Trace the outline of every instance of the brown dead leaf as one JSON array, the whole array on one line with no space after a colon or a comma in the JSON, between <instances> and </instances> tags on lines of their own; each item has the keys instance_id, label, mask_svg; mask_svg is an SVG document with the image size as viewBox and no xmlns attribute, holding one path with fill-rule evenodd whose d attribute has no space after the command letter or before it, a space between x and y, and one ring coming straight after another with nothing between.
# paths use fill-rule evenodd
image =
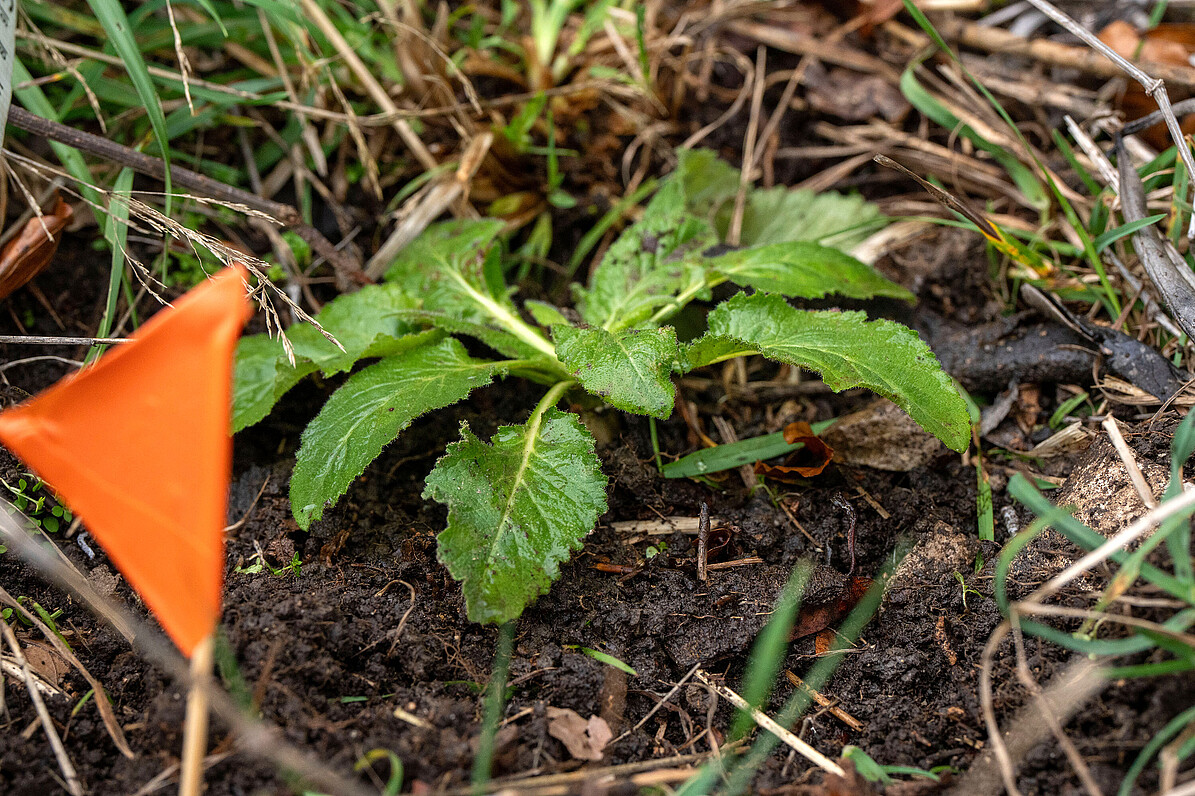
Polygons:
<instances>
[{"instance_id":1,"label":"brown dead leaf","mask_svg":"<svg viewBox=\"0 0 1195 796\"><path fill-rule=\"evenodd\" d=\"M1162 24L1142 34L1124 20L1116 20L1099 32L1099 38L1119 55L1133 61L1145 61L1180 66L1191 66L1191 57L1195 54L1195 25L1180 23ZM1121 100L1121 108L1129 121L1148 115L1159 108L1141 86L1135 83L1127 88ZM1159 122L1141 134L1152 147L1163 149L1171 145L1169 135L1163 123ZM1180 127L1187 136L1195 132L1195 121L1189 117L1180 121ZM1172 101L1184 98L1172 94Z\"/></svg>"},{"instance_id":2,"label":"brown dead leaf","mask_svg":"<svg viewBox=\"0 0 1195 796\"><path fill-rule=\"evenodd\" d=\"M758 461L755 466L755 473L780 481L792 482L794 476L812 477L820 474L834 457L834 450L815 434L807 422L799 421L788 424L784 430L784 439L788 444L804 443L804 447L790 454L783 465L771 465Z\"/></svg>"},{"instance_id":3,"label":"brown dead leaf","mask_svg":"<svg viewBox=\"0 0 1195 796\"><path fill-rule=\"evenodd\" d=\"M23 648L23 653L32 671L40 678L56 687L60 685L64 676L70 671L70 664L52 648L39 642L30 642Z\"/></svg>"},{"instance_id":4,"label":"brown dead leaf","mask_svg":"<svg viewBox=\"0 0 1195 796\"><path fill-rule=\"evenodd\" d=\"M613 734L605 720L595 714L585 721L576 711L549 706L547 710L549 734L563 743L573 758L578 760L599 761L603 756L602 751L612 738Z\"/></svg>"},{"instance_id":5,"label":"brown dead leaf","mask_svg":"<svg viewBox=\"0 0 1195 796\"><path fill-rule=\"evenodd\" d=\"M902 121L911 109L911 105L900 92L899 88L885 78L878 75L861 75L857 72L843 68L826 69L814 61L807 69L803 83L806 89L806 98L813 109L849 121L864 121L877 117L896 123Z\"/></svg>"},{"instance_id":6,"label":"brown dead leaf","mask_svg":"<svg viewBox=\"0 0 1195 796\"><path fill-rule=\"evenodd\" d=\"M820 604L802 605L790 635L790 641L814 634L819 634L846 617L871 586L873 582L871 578L860 576L853 576L846 581L845 586L840 593L829 600ZM831 643L834 635L831 631L830 639Z\"/></svg>"},{"instance_id":7,"label":"brown dead leaf","mask_svg":"<svg viewBox=\"0 0 1195 796\"><path fill-rule=\"evenodd\" d=\"M58 196L53 213L30 219L18 235L9 242L0 253L0 299L5 298L27 283L45 268L52 260L61 238L60 234L73 217L73 210Z\"/></svg>"},{"instance_id":8,"label":"brown dead leaf","mask_svg":"<svg viewBox=\"0 0 1195 796\"><path fill-rule=\"evenodd\" d=\"M906 472L926 465L946 451L944 445L924 430L902 410L890 401L879 400L858 411L840 418L823 433L826 443L833 447L835 460L839 463L896 472Z\"/></svg>"}]
</instances>

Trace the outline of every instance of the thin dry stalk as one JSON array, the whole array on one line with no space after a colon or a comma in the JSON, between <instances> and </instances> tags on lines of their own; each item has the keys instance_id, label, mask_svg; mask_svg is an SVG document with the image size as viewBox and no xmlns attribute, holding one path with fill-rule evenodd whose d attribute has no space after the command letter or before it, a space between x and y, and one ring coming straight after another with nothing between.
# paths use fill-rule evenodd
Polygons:
<instances>
[{"instance_id":1,"label":"thin dry stalk","mask_svg":"<svg viewBox=\"0 0 1195 796\"><path fill-rule=\"evenodd\" d=\"M1031 674L1025 653L1022 633L1018 624L1014 629L1014 643L1016 654L1018 678L1037 704L1040 717L1056 740L1088 793L1092 796L1102 796L1102 792L1082 758L1082 756L1066 734L1051 704L1045 699L1041 686Z\"/></svg>"},{"instance_id":2,"label":"thin dry stalk","mask_svg":"<svg viewBox=\"0 0 1195 796\"><path fill-rule=\"evenodd\" d=\"M747 128L744 139L743 167L740 172L738 190L735 197L734 209L726 236L725 243L736 247L740 242L747 190L753 178L753 171L750 164L753 163L765 84L766 70L766 48L761 45L757 48L751 108Z\"/></svg>"},{"instance_id":3,"label":"thin dry stalk","mask_svg":"<svg viewBox=\"0 0 1195 796\"><path fill-rule=\"evenodd\" d=\"M638 730L669 701L679 690L697 671L700 667L700 663L693 666L663 697L658 700L651 710L632 727L606 745L612 747L620 741Z\"/></svg>"},{"instance_id":4,"label":"thin dry stalk","mask_svg":"<svg viewBox=\"0 0 1195 796\"><path fill-rule=\"evenodd\" d=\"M299 96L288 70L270 24L263 9L257 8L258 21L285 92L295 106L304 107L299 100ZM327 176L327 161L320 143L318 134L312 125L308 115L301 111L295 111L301 130L301 137L311 158L317 172L322 178Z\"/></svg>"},{"instance_id":5,"label":"thin dry stalk","mask_svg":"<svg viewBox=\"0 0 1195 796\"><path fill-rule=\"evenodd\" d=\"M934 22L939 33L946 41L955 42L961 46L1012 57L1027 57L1044 64L1074 69L1104 79L1116 78L1122 75L1122 71L1099 54L1083 48L1043 39L1029 40L999 27L982 25L958 18L944 17ZM1174 86L1186 89L1195 88L1195 68L1152 62L1142 62L1140 66ZM881 29L899 40L918 48L930 45L930 39L917 31L890 20L884 23Z\"/></svg>"},{"instance_id":6,"label":"thin dry stalk","mask_svg":"<svg viewBox=\"0 0 1195 796\"><path fill-rule=\"evenodd\" d=\"M36 627L51 644L57 653L73 666L83 677L93 690L95 704L101 716L102 721L114 744L125 757L132 759L134 755L112 710L111 703L102 685L83 665L67 644L37 616L28 610L0 586L0 599L22 615L24 619Z\"/></svg>"},{"instance_id":7,"label":"thin dry stalk","mask_svg":"<svg viewBox=\"0 0 1195 796\"><path fill-rule=\"evenodd\" d=\"M1195 506L1195 491L1190 491L1166 501L1111 537L1104 543L1071 565L1044 585L1035 590L1023 603L1041 603L1088 570L1106 561L1111 554L1126 547L1158 526L1168 518Z\"/></svg>"},{"instance_id":8,"label":"thin dry stalk","mask_svg":"<svg viewBox=\"0 0 1195 796\"><path fill-rule=\"evenodd\" d=\"M472 140L467 147L455 172L446 179L436 182L430 189L411 198L401 210L402 220L366 265L365 272L368 277L376 280L384 274L401 251L408 245L459 198L467 194L471 181L484 160L493 142L493 133L486 132Z\"/></svg>"},{"instance_id":9,"label":"thin dry stalk","mask_svg":"<svg viewBox=\"0 0 1195 796\"><path fill-rule=\"evenodd\" d=\"M1117 453L1125 467L1130 480L1142 501L1148 509L1155 509L1158 505L1152 490L1146 482L1134 455L1121 434L1116 418L1109 414L1101 424L1107 433Z\"/></svg>"},{"instance_id":10,"label":"thin dry stalk","mask_svg":"<svg viewBox=\"0 0 1195 796\"><path fill-rule=\"evenodd\" d=\"M0 632L10 647L38 716L57 761L68 791L74 796L83 796L83 789L75 768L64 747L38 689L35 684L31 669L10 626L6 622L0 621Z\"/></svg>"},{"instance_id":11,"label":"thin dry stalk","mask_svg":"<svg viewBox=\"0 0 1195 796\"><path fill-rule=\"evenodd\" d=\"M1028 2L1055 22L1110 60L1119 68L1142 85L1146 93L1156 102L1180 157L1189 174L1195 174L1195 160L1172 110L1164 80L1160 78L1155 78L1117 53L1092 33L1046 0L1028 0ZM1188 237L1195 237L1195 215L1192 215L1188 229ZM1195 184L1189 188L1195 193Z\"/></svg>"},{"instance_id":12,"label":"thin dry stalk","mask_svg":"<svg viewBox=\"0 0 1195 796\"><path fill-rule=\"evenodd\" d=\"M11 517L0 511L0 536L11 552L41 574L43 578L78 597L96 616L112 624L130 627L135 633L134 650L186 688L197 687L206 691L213 710L237 738L239 746L247 753L268 759L281 769L287 769L325 790L348 796L368 796L367 791L352 780L340 775L283 740L273 727L246 714L229 694L209 681L203 682L192 679L187 663L163 634L122 608L118 607L101 597L84 578L31 540L28 533ZM0 622L0 631L11 632L6 623Z\"/></svg>"},{"instance_id":13,"label":"thin dry stalk","mask_svg":"<svg viewBox=\"0 0 1195 796\"><path fill-rule=\"evenodd\" d=\"M1006 620L996 628L985 647L981 661L980 684L981 705L992 751L980 757L946 794L950 796L997 796L1003 788L1009 796L1021 796L1016 784L1016 763L1044 739L1049 731L1041 712L1046 709L1058 724L1064 724L1109 684L1100 665L1078 655L1063 672L1054 677L1042 693L1042 701L1022 709L1013 719L1008 732L1002 733L995 714L992 678L995 652L1011 631L1011 624Z\"/></svg>"},{"instance_id":14,"label":"thin dry stalk","mask_svg":"<svg viewBox=\"0 0 1195 796\"><path fill-rule=\"evenodd\" d=\"M712 682L705 672L699 669L695 673L697 678L720 696L741 710L747 712L760 727L769 731L784 743L792 748L808 760L824 770L840 777L845 777L845 771L837 764L776 722L761 711L757 709L735 692L719 684Z\"/></svg>"},{"instance_id":15,"label":"thin dry stalk","mask_svg":"<svg viewBox=\"0 0 1195 796\"><path fill-rule=\"evenodd\" d=\"M863 732L867 725L844 710L827 697L807 684L804 680L790 670L785 670L786 677L792 685L800 689L811 697L818 705L837 718L856 732Z\"/></svg>"},{"instance_id":16,"label":"thin dry stalk","mask_svg":"<svg viewBox=\"0 0 1195 796\"><path fill-rule=\"evenodd\" d=\"M327 16L319 4L312 0L301 0L303 12L327 38L359 81L382 110L389 113L397 113L399 109L381 84ZM425 169L434 169L438 163L405 118L395 118L392 125L408 148Z\"/></svg>"}]
</instances>

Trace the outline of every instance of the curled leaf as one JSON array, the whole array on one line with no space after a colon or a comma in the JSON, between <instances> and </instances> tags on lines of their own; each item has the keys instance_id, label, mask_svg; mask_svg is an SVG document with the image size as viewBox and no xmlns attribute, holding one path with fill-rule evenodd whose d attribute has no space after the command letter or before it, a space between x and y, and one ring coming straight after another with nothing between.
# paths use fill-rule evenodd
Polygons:
<instances>
[{"instance_id":1,"label":"curled leaf","mask_svg":"<svg viewBox=\"0 0 1195 796\"><path fill-rule=\"evenodd\" d=\"M0 253L0 299L7 297L30 281L49 265L57 250L61 237L59 233L69 224L74 215L71 207L58 196L52 214L36 216L28 221L18 235L9 242Z\"/></svg>"},{"instance_id":2,"label":"curled leaf","mask_svg":"<svg viewBox=\"0 0 1195 796\"><path fill-rule=\"evenodd\" d=\"M602 759L604 748L614 736L606 721L598 716L592 716L586 721L576 711L549 706L547 710L549 734L563 743L573 758L579 760L597 761Z\"/></svg>"},{"instance_id":3,"label":"curled leaf","mask_svg":"<svg viewBox=\"0 0 1195 796\"><path fill-rule=\"evenodd\" d=\"M785 442L791 445L800 443L804 446L790 453L782 465L771 465L762 461L755 463L755 473L780 481L793 481L793 476L812 477L819 475L834 457L834 450L818 437L807 422L797 421L787 425L783 432Z\"/></svg>"}]
</instances>

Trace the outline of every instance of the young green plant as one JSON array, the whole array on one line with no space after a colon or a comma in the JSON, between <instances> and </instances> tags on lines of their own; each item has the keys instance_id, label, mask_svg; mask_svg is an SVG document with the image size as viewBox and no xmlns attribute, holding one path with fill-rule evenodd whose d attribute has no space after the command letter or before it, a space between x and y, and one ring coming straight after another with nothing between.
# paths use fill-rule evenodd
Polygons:
<instances>
[{"instance_id":1,"label":"young green plant","mask_svg":"<svg viewBox=\"0 0 1195 796\"><path fill-rule=\"evenodd\" d=\"M868 320L863 312L805 311L792 307L785 297L912 298L908 292L849 255L811 238L858 239L860 219L882 224L874 208L855 198L777 190L749 192L740 250L719 245L738 186L738 173L706 151L679 154L679 165L633 224L612 244L587 285L574 288L578 322L546 302L526 301L520 311L505 280L500 220L452 221L431 227L399 256L380 283L329 302L317 320L341 342L343 351L307 326L290 330L296 360L292 366L279 341L263 336L244 338L238 355L234 423L238 430L263 418L282 394L309 373L344 373L364 358L381 358L348 377L304 431L291 483L292 510L302 529L319 520L386 445L420 416L459 401L498 378L517 375L547 388L523 425L502 426L488 442L477 437L466 423L427 478L424 495L448 506L448 525L438 538L438 558L463 586L469 618L500 624L516 618L551 582L606 509L606 484L592 437L576 416L555 408L561 400L604 404L634 414L666 419L674 408L674 375L749 354L817 371L834 391L864 386L893 400L929 431L960 452L970 443L966 406L934 356L912 331L889 320ZM755 290L733 294L708 313L706 334L684 343L667 321L692 302L711 299L713 288L727 282ZM476 339L500 356L477 359L458 338Z\"/></svg>"}]
</instances>

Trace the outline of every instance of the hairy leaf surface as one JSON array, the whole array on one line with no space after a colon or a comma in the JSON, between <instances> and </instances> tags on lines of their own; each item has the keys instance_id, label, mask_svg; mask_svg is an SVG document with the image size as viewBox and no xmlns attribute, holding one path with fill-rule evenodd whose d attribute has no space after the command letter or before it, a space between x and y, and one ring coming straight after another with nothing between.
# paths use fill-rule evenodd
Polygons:
<instances>
[{"instance_id":1,"label":"hairy leaf surface","mask_svg":"<svg viewBox=\"0 0 1195 796\"><path fill-rule=\"evenodd\" d=\"M530 355L553 358L552 347L541 333L523 321L510 297L514 290L503 282L502 248L494 243L506 225L500 219L448 221L431 226L405 249L386 273L385 278L401 286L404 291L419 300L415 309L428 313L427 319L443 328L477 337L507 355L521 357Z\"/></svg>"},{"instance_id":2,"label":"hairy leaf surface","mask_svg":"<svg viewBox=\"0 0 1195 796\"><path fill-rule=\"evenodd\" d=\"M904 288L886 279L869 266L837 249L809 242L793 242L772 244L730 252L708 260L706 264L737 284L795 297L820 298L829 295L839 295L851 298L890 297L912 301L915 297Z\"/></svg>"},{"instance_id":3,"label":"hairy leaf surface","mask_svg":"<svg viewBox=\"0 0 1195 796\"><path fill-rule=\"evenodd\" d=\"M748 193L744 210L740 241L743 246L756 246L777 243L801 241L819 242L849 250L886 224L886 218L877 206L856 195L846 195L831 191L819 192L776 187L769 189L756 189ZM724 234L729 225L733 211L733 203L726 203L718 214L717 227Z\"/></svg>"},{"instance_id":4,"label":"hairy leaf surface","mask_svg":"<svg viewBox=\"0 0 1195 796\"><path fill-rule=\"evenodd\" d=\"M361 358L389 355L410 346L397 341L421 327L399 317L399 311L415 306L415 301L396 284L364 285L359 291L341 295L323 307L316 319L343 347L343 351L310 324L296 324L287 331L297 357L303 357L316 364L326 376L349 370Z\"/></svg>"},{"instance_id":5,"label":"hairy leaf surface","mask_svg":"<svg viewBox=\"0 0 1195 796\"><path fill-rule=\"evenodd\" d=\"M451 314L444 312L416 311L406 311L400 314L405 320L429 325L450 333L466 335L473 337L506 356L514 358L527 358L542 356L541 352L532 347L514 335L494 325L461 319Z\"/></svg>"},{"instance_id":6,"label":"hairy leaf surface","mask_svg":"<svg viewBox=\"0 0 1195 796\"><path fill-rule=\"evenodd\" d=\"M957 452L965 450L970 440L970 424L966 406L932 352L912 330L887 320L868 321L863 312L812 312L793 309L780 295L737 295L715 308L709 315L709 332L683 351L683 367L685 371L738 355L757 353L768 358L818 371L826 384L836 391L864 386L892 400L924 428Z\"/></svg>"},{"instance_id":7,"label":"hairy leaf surface","mask_svg":"<svg viewBox=\"0 0 1195 796\"><path fill-rule=\"evenodd\" d=\"M291 366L286 357L281 340L264 334L241 337L236 349L233 394L232 431L237 432L262 420L285 393L305 377L319 368L309 360L297 358L295 366Z\"/></svg>"},{"instance_id":8,"label":"hairy leaf surface","mask_svg":"<svg viewBox=\"0 0 1195 796\"><path fill-rule=\"evenodd\" d=\"M424 495L449 506L448 527L438 535L438 558L462 585L471 621L500 623L517 618L527 604L546 592L559 573L559 566L578 548L606 508L606 481L594 451L594 440L574 416L551 408L525 426L501 426L489 445L477 438L465 423L461 428L462 441L451 444L427 479Z\"/></svg>"},{"instance_id":9,"label":"hairy leaf surface","mask_svg":"<svg viewBox=\"0 0 1195 796\"><path fill-rule=\"evenodd\" d=\"M238 431L263 419L282 396L306 376L318 370L329 376L347 370L362 358L391 355L426 343L442 335L415 332L420 327L399 317L399 310L413 306L413 301L396 285L369 285L354 293L342 295L325 305L315 319L342 344L343 351L311 325L304 323L292 325L287 333L294 349L295 365L290 365L281 340L266 334L244 336L238 343L234 381L233 432Z\"/></svg>"},{"instance_id":10,"label":"hairy leaf surface","mask_svg":"<svg viewBox=\"0 0 1195 796\"><path fill-rule=\"evenodd\" d=\"M630 327L647 320L659 308L671 302L678 293L704 284L705 268L683 256L686 251L696 254L718 242L711 226L686 212L683 182L670 178L660 189L644 211L643 218L625 231L610 247L593 275L588 288L574 287L578 311L587 323L609 329Z\"/></svg>"},{"instance_id":11,"label":"hairy leaf surface","mask_svg":"<svg viewBox=\"0 0 1195 796\"><path fill-rule=\"evenodd\" d=\"M566 325L556 325L552 329L558 356L565 366L587 391L600 397L614 407L637 414L651 415L664 420L671 414L674 402L674 387L671 380L672 370L679 354L675 331L671 326L657 329L627 330L613 333L601 328L578 328Z\"/></svg>"},{"instance_id":12,"label":"hairy leaf surface","mask_svg":"<svg viewBox=\"0 0 1195 796\"><path fill-rule=\"evenodd\" d=\"M507 288L487 272L487 260L490 252L495 250L495 241L505 225L501 220L482 219L478 220L457 220L433 224L406 247L385 274L386 281L401 285L405 293L419 299L415 309L441 313L464 320L486 324L492 320L491 303L514 313Z\"/></svg>"},{"instance_id":13,"label":"hairy leaf surface","mask_svg":"<svg viewBox=\"0 0 1195 796\"><path fill-rule=\"evenodd\" d=\"M350 484L381 451L418 416L462 400L474 389L489 384L505 365L470 358L459 341L449 337L440 342L384 359L351 376L332 396L303 433L290 488L291 508L301 528L305 529L344 494Z\"/></svg>"}]
</instances>

